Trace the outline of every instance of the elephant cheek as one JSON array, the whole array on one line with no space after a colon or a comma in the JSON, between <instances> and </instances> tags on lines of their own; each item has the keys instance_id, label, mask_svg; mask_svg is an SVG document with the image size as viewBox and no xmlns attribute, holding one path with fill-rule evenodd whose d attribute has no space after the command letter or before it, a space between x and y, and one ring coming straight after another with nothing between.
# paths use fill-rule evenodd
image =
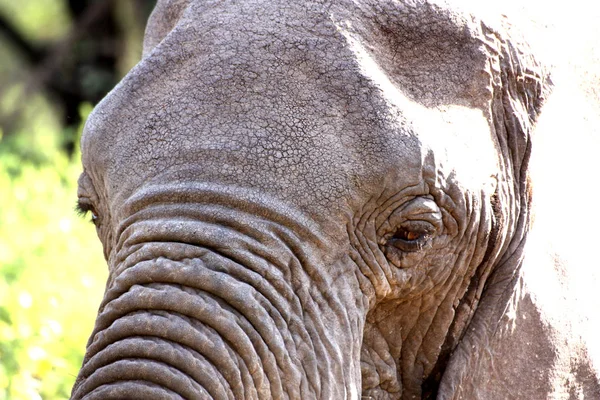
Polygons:
<instances>
[{"instance_id":1,"label":"elephant cheek","mask_svg":"<svg viewBox=\"0 0 600 400\"><path fill-rule=\"evenodd\" d=\"M143 398L151 399L200 398L260 398L311 397L306 371L312 370L310 365L299 366L297 360L317 359L311 344L301 339L307 336L302 332L292 335L289 327L296 319L281 317L286 313L285 304L275 304L252 286L206 266L199 260L177 262L161 259L141 262L127 269L117 277L107 292L72 397L76 399Z\"/></svg>"}]
</instances>

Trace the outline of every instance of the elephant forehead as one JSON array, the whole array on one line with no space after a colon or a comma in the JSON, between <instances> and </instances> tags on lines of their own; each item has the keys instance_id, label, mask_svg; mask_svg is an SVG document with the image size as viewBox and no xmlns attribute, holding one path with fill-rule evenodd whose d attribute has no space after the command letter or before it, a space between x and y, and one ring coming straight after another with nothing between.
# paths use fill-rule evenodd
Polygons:
<instances>
[{"instance_id":1,"label":"elephant forehead","mask_svg":"<svg viewBox=\"0 0 600 400\"><path fill-rule=\"evenodd\" d=\"M437 103L431 101L421 77L413 80L417 95L411 95L410 81L398 78L402 72L389 69L388 50L372 49L373 29L350 15L343 7L313 10L310 2L279 7L277 2L222 3L209 7L203 2L192 2L177 24L164 38L98 107L88 122L82 143L85 165L94 167L103 178L110 198L119 203L139 186L168 174L186 180L208 181L269 191L302 207L328 207L343 198L377 186L393 177L398 188L415 185L423 180L422 169L426 154L434 151L443 157L436 135L443 134L452 124L430 124L431 120L438 121L450 93L462 108L468 107L460 93L472 94L473 82L481 77L474 72L455 74L453 79L435 80L441 97ZM365 65L365 53L374 65ZM371 12L362 10L363 17L368 19ZM469 128L468 135L478 134Z\"/></svg>"}]
</instances>

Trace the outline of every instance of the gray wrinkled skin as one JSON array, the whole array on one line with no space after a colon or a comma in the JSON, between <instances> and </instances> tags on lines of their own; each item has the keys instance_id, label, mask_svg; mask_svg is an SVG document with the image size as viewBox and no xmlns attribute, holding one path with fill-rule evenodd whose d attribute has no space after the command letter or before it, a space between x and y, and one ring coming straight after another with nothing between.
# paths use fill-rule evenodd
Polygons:
<instances>
[{"instance_id":1,"label":"gray wrinkled skin","mask_svg":"<svg viewBox=\"0 0 600 400\"><path fill-rule=\"evenodd\" d=\"M530 257L531 187L528 170L534 124L552 85L541 64L503 28L440 4L405 0L306 1L160 0L147 26L143 59L105 99L89 118L82 141L84 171L80 179L80 204L98 216L96 223L110 271L106 292L73 393L73 399L359 399L485 399L600 398L598 376L570 314L551 319L523 272L530 258L545 265L544 280L560 280L552 258Z\"/></svg>"}]
</instances>

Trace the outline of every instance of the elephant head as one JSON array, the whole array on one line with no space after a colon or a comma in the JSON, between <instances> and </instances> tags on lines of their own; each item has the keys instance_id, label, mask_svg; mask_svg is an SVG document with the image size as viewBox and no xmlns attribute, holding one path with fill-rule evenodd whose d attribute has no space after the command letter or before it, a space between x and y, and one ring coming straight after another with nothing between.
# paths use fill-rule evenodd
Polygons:
<instances>
[{"instance_id":1,"label":"elephant head","mask_svg":"<svg viewBox=\"0 0 600 400\"><path fill-rule=\"evenodd\" d=\"M76 399L205 399L346 399L458 398L469 386L483 346L494 347L499 323L514 299L530 224L531 185L527 174L533 127L550 84L542 66L502 28L442 4L418 1L251 1L159 0L146 31L143 59L97 107L88 120L81 143L84 170L79 181L79 207L91 213L109 265L107 288L72 396Z\"/></svg>"}]
</instances>

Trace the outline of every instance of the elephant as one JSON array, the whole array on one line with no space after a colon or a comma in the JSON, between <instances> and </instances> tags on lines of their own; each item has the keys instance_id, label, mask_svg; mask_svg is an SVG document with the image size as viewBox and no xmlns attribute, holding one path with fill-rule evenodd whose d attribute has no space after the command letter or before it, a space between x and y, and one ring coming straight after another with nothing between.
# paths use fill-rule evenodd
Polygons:
<instances>
[{"instance_id":1,"label":"elephant","mask_svg":"<svg viewBox=\"0 0 600 400\"><path fill-rule=\"evenodd\" d=\"M141 60L90 114L81 139L83 172L78 181L78 209L91 214L110 270L106 289L72 394L72 399L485 399L600 398L599 366L577 322L586 318L569 290L567 264L540 246L533 219L533 185L529 168L536 127L554 87L550 71L513 26L501 19L485 19L458 5L431 0L159 0L147 24Z\"/></svg>"}]
</instances>

